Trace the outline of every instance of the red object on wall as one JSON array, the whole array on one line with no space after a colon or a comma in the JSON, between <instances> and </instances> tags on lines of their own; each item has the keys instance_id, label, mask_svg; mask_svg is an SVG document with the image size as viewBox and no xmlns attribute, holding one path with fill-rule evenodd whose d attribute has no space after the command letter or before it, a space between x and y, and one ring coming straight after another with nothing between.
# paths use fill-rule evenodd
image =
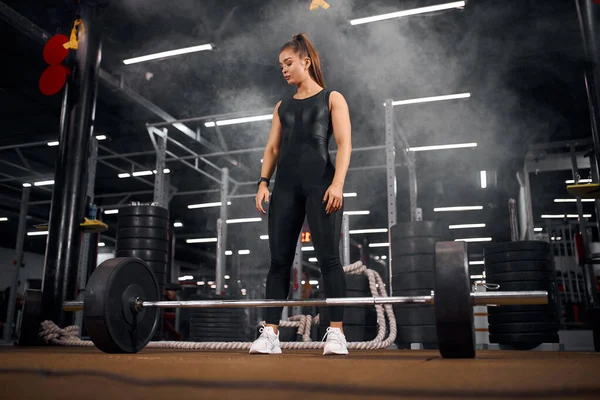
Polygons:
<instances>
[{"instance_id":1,"label":"red object on wall","mask_svg":"<svg viewBox=\"0 0 600 400\"><path fill-rule=\"evenodd\" d=\"M69 49L65 49L63 45L69 42L69 39L66 35L59 34L52 37L47 41L43 51L43 56L46 63L50 65L56 65L62 62L68 55Z\"/></svg>"},{"instance_id":2,"label":"red object on wall","mask_svg":"<svg viewBox=\"0 0 600 400\"><path fill-rule=\"evenodd\" d=\"M66 81L67 75L69 74L69 70L64 66L59 64L57 65L53 65L48 67L42 74L39 81L39 86L40 90L44 95L49 96L53 95L59 92L63 87Z\"/></svg>"},{"instance_id":3,"label":"red object on wall","mask_svg":"<svg viewBox=\"0 0 600 400\"><path fill-rule=\"evenodd\" d=\"M587 256L586 257L585 250L583 240L583 236L580 232L574 234L574 241L576 253L576 257L578 264L578 265L582 265L585 261Z\"/></svg>"}]
</instances>

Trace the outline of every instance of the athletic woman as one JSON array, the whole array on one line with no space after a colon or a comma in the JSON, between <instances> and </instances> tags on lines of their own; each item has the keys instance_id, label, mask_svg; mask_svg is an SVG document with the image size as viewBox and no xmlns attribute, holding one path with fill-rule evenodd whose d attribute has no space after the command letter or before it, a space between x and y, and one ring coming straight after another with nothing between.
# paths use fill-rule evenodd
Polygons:
<instances>
[{"instance_id":1,"label":"athletic woman","mask_svg":"<svg viewBox=\"0 0 600 400\"><path fill-rule=\"evenodd\" d=\"M281 48L279 62L283 76L289 84L298 87L295 94L278 102L274 110L271 130L263 157L263 162L256 200L256 208L264 214L263 202L269 204L268 227L271 262L266 284L266 299L286 300L289 293L291 268L299 235L306 215L311 231L311 236L322 275L325 294L330 298L346 297L345 278L339 255L339 245L343 207L343 189L351 155L351 127L348 106L343 96L338 92L325 89L319 56L313 45L304 34L298 34ZM261 330L261 335L252 345L249 353L281 354L278 329L282 307L271 307L266 309L266 325ZM329 307L331 323L327 330L324 354L348 354L347 345L342 326L344 307ZM329 158L328 145L332 134L335 139L338 149L335 168ZM269 183L276 166L277 176L269 203Z\"/></svg>"}]
</instances>

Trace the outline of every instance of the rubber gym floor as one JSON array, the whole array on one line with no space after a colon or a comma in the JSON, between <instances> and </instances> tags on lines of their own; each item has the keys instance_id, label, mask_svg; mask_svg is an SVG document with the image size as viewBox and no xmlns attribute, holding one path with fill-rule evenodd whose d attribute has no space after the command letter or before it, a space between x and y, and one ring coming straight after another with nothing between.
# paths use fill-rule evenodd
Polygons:
<instances>
[{"instance_id":1,"label":"rubber gym floor","mask_svg":"<svg viewBox=\"0 0 600 400\"><path fill-rule=\"evenodd\" d=\"M278 356L251 356L244 352L207 352L148 349L133 355L109 355L92 348L46 347L35 348L0 348L0 399L175 399L179 398L226 399L266 398L271 399L303 398L320 399L385 399L394 398L419 399L600 399L600 353L490 350L478 351L476 360L442 360L437 351L384 350L376 351L353 351L349 356L323 357L319 351L289 350Z\"/></svg>"}]
</instances>

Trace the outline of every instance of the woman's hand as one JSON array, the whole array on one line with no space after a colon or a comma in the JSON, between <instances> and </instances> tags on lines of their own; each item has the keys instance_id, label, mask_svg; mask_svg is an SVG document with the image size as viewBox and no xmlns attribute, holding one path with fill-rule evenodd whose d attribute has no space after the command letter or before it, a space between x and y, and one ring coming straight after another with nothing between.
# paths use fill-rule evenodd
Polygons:
<instances>
[{"instance_id":1,"label":"woman's hand","mask_svg":"<svg viewBox=\"0 0 600 400\"><path fill-rule=\"evenodd\" d=\"M266 212L263 207L262 202L263 204L263 200L267 205L269 202L269 197L270 195L268 187L265 182L261 182L258 188L258 191L255 199L256 203L256 206L257 210L265 214L266 214Z\"/></svg>"},{"instance_id":2,"label":"woman's hand","mask_svg":"<svg viewBox=\"0 0 600 400\"><path fill-rule=\"evenodd\" d=\"M327 214L334 212L340 209L343 203L343 186L340 184L332 183L327 190L323 199L323 203L327 202L326 209Z\"/></svg>"}]
</instances>

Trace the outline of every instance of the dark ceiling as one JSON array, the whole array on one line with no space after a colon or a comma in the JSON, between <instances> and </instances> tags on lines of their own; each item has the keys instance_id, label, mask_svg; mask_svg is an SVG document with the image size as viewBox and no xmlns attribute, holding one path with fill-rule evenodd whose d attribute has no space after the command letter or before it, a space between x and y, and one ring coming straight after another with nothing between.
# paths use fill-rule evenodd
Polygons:
<instances>
[{"instance_id":1,"label":"dark ceiling","mask_svg":"<svg viewBox=\"0 0 600 400\"><path fill-rule=\"evenodd\" d=\"M272 109L278 100L293 93L281 78L276 59L280 46L298 32L306 32L320 52L328 86L341 92L350 105L354 148L384 144L384 102L388 97L397 100L456 93L471 92L470 99L396 107L397 125L412 146L470 142L479 143L476 148L417 153L419 202L425 220L439 219L452 224L483 222L488 226L455 234L462 237L491 237L496 241L509 240L508 199L518 197L517 171L521 169L530 144L590 138L590 126L583 77L584 58L574 1L514 1L470 0L465 9L355 26L348 24L349 19L440 3L432 0L407 1L389 0L353 1L331 0L329 10L308 11L310 0L190 0L167 2L160 0L113 0L104 13L102 70L177 119L191 117ZM61 96L44 97L38 89L38 79L45 66L42 56L43 40L31 29L28 33L0 19L2 66L0 81L0 146L57 140ZM135 103L126 92L100 81L95 130L110 137L101 143L100 155L152 150L145 123L162 122L160 117ZM52 177L58 148L43 145L1 152L0 211L9 217L2 230L0 246L14 247L22 179L35 175ZM185 245L184 237L213 236L218 209L188 210L186 204L219 201L217 192L203 195L175 196L170 205L173 220L180 220L178 258L191 263L213 265L214 245ZM387 227L384 169L350 172L344 191L358 193L356 198L346 198L346 210L370 210L370 216L351 216L351 229ZM21 0L2 3L48 33L69 33L76 11L76 1L46 1ZM146 192L127 197L126 201L152 201L152 179L117 179L117 169L129 170L131 163L112 158L113 168L99 163L96 184L99 205L109 207L125 197L106 197L109 193ZM571 177L569 170L541 174L533 178L534 216L538 224L542 213L574 213L574 205L554 204L553 198L567 197L563 181ZM270 123L260 122L220 128L227 150L265 146ZM235 226L236 247L256 250L248 263L257 267L268 267L267 245L257 237L266 233L266 222ZM225 148L218 134L198 121L186 125L201 134L199 142L170 127L169 134L200 154ZM230 168L230 176L239 181L255 181L260 174L260 151L231 159L213 158L217 166ZM179 191L216 189L218 185L180 163L169 163L171 183ZM206 43L214 43L218 50L129 65L122 64L125 58ZM32 201L47 202L30 207L31 225L47 220L51 188L33 188ZM399 221L409 220L407 168L397 168ZM231 218L257 216L252 198L236 200L229 211ZM384 164L383 152L354 153L351 167ZM434 206L484 205L482 212L433 213ZM25 250L43 252L45 240L27 237ZM131 157L141 167L154 168L154 156ZM485 190L479 184L479 170L494 178ZM373 243L387 241L386 234L368 236ZM255 187L246 185L238 193L252 193ZM481 253L482 244L471 244L472 252ZM103 216L109 224L116 225L116 216ZM593 213L593 207L586 203L584 211Z\"/></svg>"}]
</instances>

